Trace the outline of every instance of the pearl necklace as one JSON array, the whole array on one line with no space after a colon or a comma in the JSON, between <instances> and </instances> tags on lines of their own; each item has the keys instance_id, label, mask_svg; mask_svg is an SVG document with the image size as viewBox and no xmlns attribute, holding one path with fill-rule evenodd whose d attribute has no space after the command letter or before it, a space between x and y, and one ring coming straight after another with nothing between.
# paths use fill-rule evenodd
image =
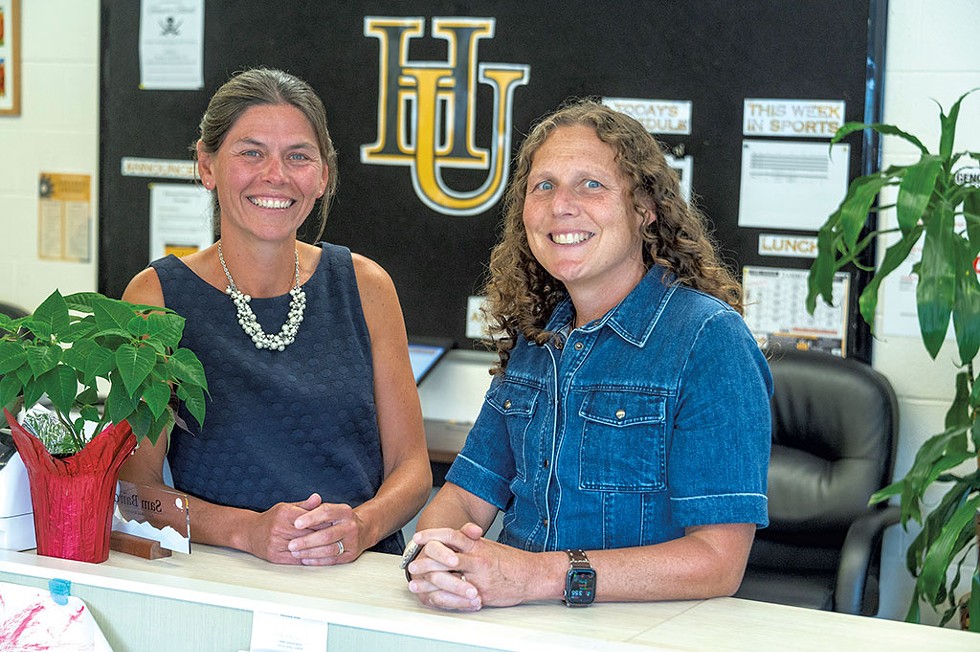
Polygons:
<instances>
[{"instance_id":1,"label":"pearl necklace","mask_svg":"<svg viewBox=\"0 0 980 652\"><path fill-rule=\"evenodd\" d=\"M288 316L279 333L271 335L265 333L249 305L251 297L238 289L223 258L221 243L219 239L217 250L220 263L229 283L225 291L231 298L237 309L238 321L244 332L250 337L256 348L282 351L294 341L304 314L306 303L306 295L300 285L298 251L294 251L295 261L295 285L289 292L291 296Z\"/></svg>"}]
</instances>

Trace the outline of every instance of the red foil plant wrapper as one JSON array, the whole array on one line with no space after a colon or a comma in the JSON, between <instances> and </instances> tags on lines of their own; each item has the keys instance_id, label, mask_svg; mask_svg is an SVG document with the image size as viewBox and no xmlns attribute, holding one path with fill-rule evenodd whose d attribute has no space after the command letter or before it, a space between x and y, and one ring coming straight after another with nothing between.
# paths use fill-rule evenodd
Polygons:
<instances>
[{"instance_id":1,"label":"red foil plant wrapper","mask_svg":"<svg viewBox=\"0 0 980 652\"><path fill-rule=\"evenodd\" d=\"M110 425L94 437L81 451L63 459L53 457L38 438L22 427L8 411L4 409L14 442L28 473L33 509L38 554L99 564L108 558L116 483L120 467L136 446L136 438L127 422Z\"/></svg>"}]
</instances>

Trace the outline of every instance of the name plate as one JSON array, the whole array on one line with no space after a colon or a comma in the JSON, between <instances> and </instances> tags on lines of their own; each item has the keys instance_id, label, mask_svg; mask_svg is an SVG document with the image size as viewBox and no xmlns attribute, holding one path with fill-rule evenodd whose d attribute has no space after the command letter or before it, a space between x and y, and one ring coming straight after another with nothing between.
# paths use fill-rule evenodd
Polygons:
<instances>
[{"instance_id":1,"label":"name plate","mask_svg":"<svg viewBox=\"0 0 980 652\"><path fill-rule=\"evenodd\" d=\"M158 541L162 547L177 552L190 553L190 531L189 502L187 494L170 489L160 489L120 480L117 484L112 530L152 540Z\"/></svg>"}]
</instances>

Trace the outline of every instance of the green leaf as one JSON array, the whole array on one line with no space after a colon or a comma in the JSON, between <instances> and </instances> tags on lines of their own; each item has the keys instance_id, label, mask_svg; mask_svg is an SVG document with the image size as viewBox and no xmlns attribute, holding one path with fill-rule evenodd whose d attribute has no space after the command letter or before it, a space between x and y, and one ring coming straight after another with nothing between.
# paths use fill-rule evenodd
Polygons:
<instances>
[{"instance_id":1,"label":"green leaf","mask_svg":"<svg viewBox=\"0 0 980 652\"><path fill-rule=\"evenodd\" d=\"M138 398L135 398L125 390L124 384L118 372L112 372L110 375L110 389L106 399L105 409L110 421L117 424L128 419L136 408L138 403Z\"/></svg>"},{"instance_id":2,"label":"green leaf","mask_svg":"<svg viewBox=\"0 0 980 652\"><path fill-rule=\"evenodd\" d=\"M26 353L28 365L34 377L37 378L53 368L60 362L62 354L62 349L56 345L39 344L35 346L30 346L26 349Z\"/></svg>"},{"instance_id":3,"label":"green leaf","mask_svg":"<svg viewBox=\"0 0 980 652\"><path fill-rule=\"evenodd\" d=\"M937 178L942 168L943 160L939 157L930 155L922 157L918 163L908 167L900 183L896 205L897 220L902 233L906 234L919 223L925 211L934 192Z\"/></svg>"},{"instance_id":4,"label":"green leaf","mask_svg":"<svg viewBox=\"0 0 980 652\"><path fill-rule=\"evenodd\" d=\"M166 383L162 383L155 379L150 378L152 380L144 385L143 394L143 399L149 406L155 420L158 419L168 406L171 395L170 387Z\"/></svg>"},{"instance_id":5,"label":"green leaf","mask_svg":"<svg viewBox=\"0 0 980 652\"><path fill-rule=\"evenodd\" d=\"M182 382L190 383L198 386L207 389L207 383L203 367L196 355L190 349L182 348L175 351L170 358L168 363L171 368L170 373Z\"/></svg>"},{"instance_id":6,"label":"green leaf","mask_svg":"<svg viewBox=\"0 0 980 652\"><path fill-rule=\"evenodd\" d=\"M68 295L64 297L66 303L70 309L80 313L91 314L94 312L94 306L96 302L104 298L103 295L93 292L81 292Z\"/></svg>"},{"instance_id":7,"label":"green leaf","mask_svg":"<svg viewBox=\"0 0 980 652\"><path fill-rule=\"evenodd\" d=\"M159 339L167 348L172 350L177 348L181 339L183 332L185 323L185 319L175 313L166 314L152 313L147 316L146 320L149 327L149 332L153 335L153 339Z\"/></svg>"},{"instance_id":8,"label":"green leaf","mask_svg":"<svg viewBox=\"0 0 980 652\"><path fill-rule=\"evenodd\" d=\"M839 224L834 231L842 236L844 244L848 251L853 250L863 227L867 221L871 206L881 189L894 182L890 176L873 174L857 178L851 183L847 193L838 210L840 214Z\"/></svg>"},{"instance_id":9,"label":"green leaf","mask_svg":"<svg viewBox=\"0 0 980 652\"><path fill-rule=\"evenodd\" d=\"M38 382L42 384L45 392L57 411L63 415L67 415L71 410L78 388L77 376L75 371L64 365L58 365L38 378Z\"/></svg>"},{"instance_id":10,"label":"green leaf","mask_svg":"<svg viewBox=\"0 0 980 652\"><path fill-rule=\"evenodd\" d=\"M943 473L976 455L967 446L966 433L963 428L951 428L927 439L919 448L911 467L903 479L901 506L903 526L910 518L921 522L920 501L927 488Z\"/></svg>"},{"instance_id":11,"label":"green leaf","mask_svg":"<svg viewBox=\"0 0 980 652\"><path fill-rule=\"evenodd\" d=\"M969 400L970 396L970 377L969 373L965 371L961 371L956 376L955 384L956 390L953 402L947 412L945 418L945 429L952 430L960 428L967 429L971 424Z\"/></svg>"},{"instance_id":12,"label":"green leaf","mask_svg":"<svg viewBox=\"0 0 980 652\"><path fill-rule=\"evenodd\" d=\"M132 429L134 434L139 441L146 437L151 430L151 426L154 420L152 413L148 406L144 403L140 403L127 420Z\"/></svg>"},{"instance_id":13,"label":"green leaf","mask_svg":"<svg viewBox=\"0 0 980 652\"><path fill-rule=\"evenodd\" d=\"M17 369L26 362L26 354L22 345L16 342L0 341L0 374L7 374Z\"/></svg>"},{"instance_id":14,"label":"green leaf","mask_svg":"<svg viewBox=\"0 0 980 652\"><path fill-rule=\"evenodd\" d=\"M97 408L92 405L88 405L81 408L79 412L83 420L93 423L98 423L101 419L102 416L99 412Z\"/></svg>"},{"instance_id":15,"label":"green leaf","mask_svg":"<svg viewBox=\"0 0 980 652\"><path fill-rule=\"evenodd\" d=\"M145 337L149 334L149 325L146 318L141 315L134 315L129 321L126 327L126 331L132 336L137 339Z\"/></svg>"},{"instance_id":16,"label":"green leaf","mask_svg":"<svg viewBox=\"0 0 980 652\"><path fill-rule=\"evenodd\" d=\"M970 437L975 451L980 451L980 418L974 420L970 430ZM974 394L977 394L977 384L975 380L974 385Z\"/></svg>"},{"instance_id":17,"label":"green leaf","mask_svg":"<svg viewBox=\"0 0 980 652\"><path fill-rule=\"evenodd\" d=\"M63 332L67 330L69 323L69 319L68 306L63 296L56 290L51 294L38 306L33 315L33 322L38 325L43 324L47 330L47 334Z\"/></svg>"},{"instance_id":18,"label":"green leaf","mask_svg":"<svg viewBox=\"0 0 980 652\"><path fill-rule=\"evenodd\" d=\"M23 391L23 386L17 378L13 375L7 375L0 378L0 408L9 407L13 402Z\"/></svg>"},{"instance_id":19,"label":"green leaf","mask_svg":"<svg viewBox=\"0 0 980 652\"><path fill-rule=\"evenodd\" d=\"M62 360L65 364L81 371L86 383L91 382L91 375L88 371L91 358L99 349L98 345L92 340L83 339L74 343L71 347L63 351Z\"/></svg>"},{"instance_id":20,"label":"green leaf","mask_svg":"<svg viewBox=\"0 0 980 652\"><path fill-rule=\"evenodd\" d=\"M179 398L183 401L185 406L197 422L199 426L203 426L206 409L206 403L204 391L201 387L183 384L178 387L177 394Z\"/></svg>"},{"instance_id":21,"label":"green leaf","mask_svg":"<svg viewBox=\"0 0 980 652\"><path fill-rule=\"evenodd\" d=\"M75 342L86 341L96 330L95 322L93 318L87 317L74 322L70 326L67 335L61 338L63 342Z\"/></svg>"},{"instance_id":22,"label":"green leaf","mask_svg":"<svg viewBox=\"0 0 980 652\"><path fill-rule=\"evenodd\" d=\"M809 314L814 314L817 296L821 296L827 305L832 305L833 297L833 283L835 268L835 254L833 246L833 239L832 226L829 222L819 229L817 238L818 242L818 255L811 265L808 276L808 294L806 300L806 308Z\"/></svg>"},{"instance_id":23,"label":"green leaf","mask_svg":"<svg viewBox=\"0 0 980 652\"><path fill-rule=\"evenodd\" d=\"M952 256L954 220L952 209L947 202L941 201L937 204L935 212L926 227L926 236L919 268L919 278L916 291L918 315L923 342L932 358L936 357L944 341L948 329L954 301L956 278Z\"/></svg>"},{"instance_id":24,"label":"green leaf","mask_svg":"<svg viewBox=\"0 0 980 652\"><path fill-rule=\"evenodd\" d=\"M980 494L964 501L945 523L940 534L926 554L922 566L922 571L918 582L922 587L924 595L935 604L941 586L945 583L946 572L952 561L954 555L957 551L955 545L962 537L964 530L969 530L968 536L972 535L977 510L980 506Z\"/></svg>"},{"instance_id":25,"label":"green leaf","mask_svg":"<svg viewBox=\"0 0 980 652\"><path fill-rule=\"evenodd\" d=\"M905 483L903 479L890 484L874 493L872 495L869 500L869 506L877 504L887 500L892 497L901 493Z\"/></svg>"},{"instance_id":26,"label":"green leaf","mask_svg":"<svg viewBox=\"0 0 980 652\"><path fill-rule=\"evenodd\" d=\"M165 410L151 425L146 435L151 444L155 445L161 434L169 434L174 424L174 418L171 410Z\"/></svg>"},{"instance_id":27,"label":"green leaf","mask_svg":"<svg viewBox=\"0 0 980 652\"><path fill-rule=\"evenodd\" d=\"M921 573L921 567L928 552L935 544L953 514L971 492L971 483L967 481L956 481L951 484L939 502L922 522L922 528L913 540L906 553L906 561L908 569L913 577L919 577ZM936 600L929 600L934 604Z\"/></svg>"},{"instance_id":28,"label":"green leaf","mask_svg":"<svg viewBox=\"0 0 980 652\"><path fill-rule=\"evenodd\" d=\"M956 125L961 103L966 97L977 90L976 88L961 95L953 105L948 116L943 111L940 105L940 122L941 126L940 147L940 155L945 159L949 159L952 153L955 137Z\"/></svg>"},{"instance_id":29,"label":"green leaf","mask_svg":"<svg viewBox=\"0 0 980 652\"><path fill-rule=\"evenodd\" d=\"M920 238L925 225L918 225L888 248L874 276L862 292L859 298L859 310L866 323L874 330L874 323L878 291L883 280L903 263L909 256L913 248Z\"/></svg>"},{"instance_id":30,"label":"green leaf","mask_svg":"<svg viewBox=\"0 0 980 652\"><path fill-rule=\"evenodd\" d=\"M44 393L44 386L35 379L30 379L24 382L24 390L23 392L24 402L23 406L25 410L29 409L35 405Z\"/></svg>"},{"instance_id":31,"label":"green leaf","mask_svg":"<svg viewBox=\"0 0 980 652\"><path fill-rule=\"evenodd\" d=\"M883 135L890 135L897 136L909 142L919 149L922 154L929 154L928 150L917 137L904 131L893 125L878 123L869 124L854 122L847 122L838 129L831 141L831 145L837 142L850 133L868 128Z\"/></svg>"},{"instance_id":32,"label":"green leaf","mask_svg":"<svg viewBox=\"0 0 980 652\"><path fill-rule=\"evenodd\" d=\"M84 388L81 392L79 392L76 398L76 403L84 405L94 405L100 402L100 398L96 386L89 386Z\"/></svg>"},{"instance_id":33,"label":"green leaf","mask_svg":"<svg viewBox=\"0 0 980 652\"><path fill-rule=\"evenodd\" d=\"M24 364L12 372L18 378L19 382L25 385L34 378L31 370L28 365Z\"/></svg>"},{"instance_id":34,"label":"green leaf","mask_svg":"<svg viewBox=\"0 0 980 652\"><path fill-rule=\"evenodd\" d=\"M136 312L128 303L103 297L99 297L93 300L93 311L97 328L101 332L110 331L114 333L121 333L128 337L129 333L127 327Z\"/></svg>"},{"instance_id":35,"label":"green leaf","mask_svg":"<svg viewBox=\"0 0 980 652\"><path fill-rule=\"evenodd\" d=\"M114 360L126 390L132 395L136 395L142 383L151 373L156 363L156 355L150 347L142 346L124 346L117 350L114 356Z\"/></svg>"},{"instance_id":36,"label":"green leaf","mask_svg":"<svg viewBox=\"0 0 980 652\"><path fill-rule=\"evenodd\" d=\"M974 359L980 349L980 281L973 265L975 257L970 251L970 243L958 235L954 235L954 251L950 252L950 256L955 258L955 271L956 277L954 301L952 315L954 329L960 360L965 363Z\"/></svg>"},{"instance_id":37,"label":"green leaf","mask_svg":"<svg viewBox=\"0 0 980 652\"><path fill-rule=\"evenodd\" d=\"M115 356L112 349L102 346L97 346L89 355L85 370L89 374L93 377L97 377L108 378L111 372L117 371L117 366Z\"/></svg>"},{"instance_id":38,"label":"green leaf","mask_svg":"<svg viewBox=\"0 0 980 652\"><path fill-rule=\"evenodd\" d=\"M969 631L974 632L980 632L980 566L979 564L972 577L971 584L970 596L968 604L969 622Z\"/></svg>"}]
</instances>

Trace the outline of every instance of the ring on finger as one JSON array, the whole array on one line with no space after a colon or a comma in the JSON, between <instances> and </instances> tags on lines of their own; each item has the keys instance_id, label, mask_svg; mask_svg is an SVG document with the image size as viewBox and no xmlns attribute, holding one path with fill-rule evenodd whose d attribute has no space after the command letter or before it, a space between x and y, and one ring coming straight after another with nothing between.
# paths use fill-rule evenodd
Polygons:
<instances>
[{"instance_id":1,"label":"ring on finger","mask_svg":"<svg viewBox=\"0 0 980 652\"><path fill-rule=\"evenodd\" d=\"M338 550L338 552L336 556L338 557L344 554L345 550L344 544L343 544L342 540L338 540L336 543Z\"/></svg>"}]
</instances>

